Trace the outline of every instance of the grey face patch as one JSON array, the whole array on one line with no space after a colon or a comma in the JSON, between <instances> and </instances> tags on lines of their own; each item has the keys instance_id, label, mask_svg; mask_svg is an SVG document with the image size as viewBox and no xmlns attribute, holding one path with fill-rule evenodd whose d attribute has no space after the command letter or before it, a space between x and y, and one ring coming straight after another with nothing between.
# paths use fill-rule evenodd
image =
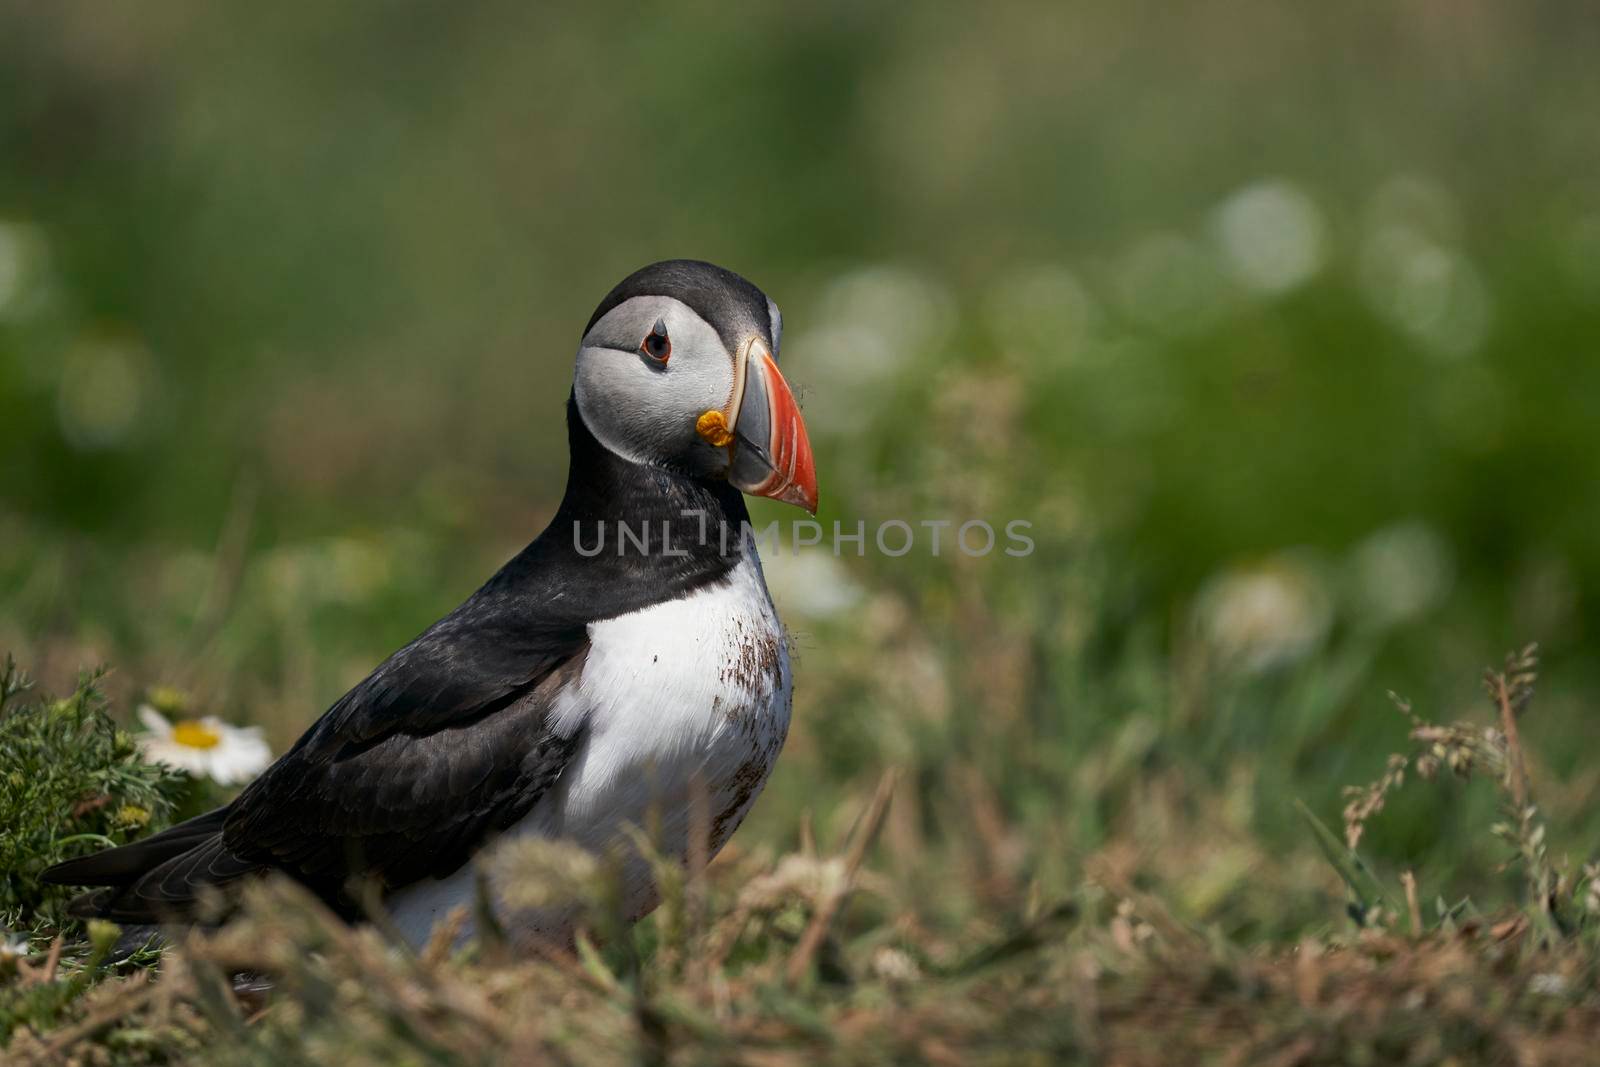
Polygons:
<instances>
[{"instance_id":1,"label":"grey face patch","mask_svg":"<svg viewBox=\"0 0 1600 1067\"><path fill-rule=\"evenodd\" d=\"M716 330L691 307L669 296L635 296L614 306L590 326L576 358L574 393L579 412L590 431L609 450L631 461L706 476L725 474L728 463L727 451L709 445L695 432L695 422L706 409L726 407L732 397L735 359ZM658 322L665 326L672 350L665 363L650 358L639 350Z\"/></svg>"}]
</instances>

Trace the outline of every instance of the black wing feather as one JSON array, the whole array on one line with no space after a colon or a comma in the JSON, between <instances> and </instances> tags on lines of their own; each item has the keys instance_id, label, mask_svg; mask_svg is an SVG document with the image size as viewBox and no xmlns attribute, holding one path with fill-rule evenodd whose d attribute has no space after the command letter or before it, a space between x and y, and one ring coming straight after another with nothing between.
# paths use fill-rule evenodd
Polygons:
<instances>
[{"instance_id":1,"label":"black wing feather","mask_svg":"<svg viewBox=\"0 0 1600 1067\"><path fill-rule=\"evenodd\" d=\"M489 833L509 826L526 813L559 777L579 738L555 733L548 724L548 710L557 690L581 668L581 648L517 685L487 686L477 705L458 703L455 720L440 726L431 711L407 715L404 704L390 704L387 731L375 734L368 687L395 676L383 669L338 704L302 741L240 795L223 828L222 838L231 853L291 872L335 902L351 876L373 877L389 889L456 870ZM412 656L400 670L426 691L429 682L417 676L419 659Z\"/></svg>"},{"instance_id":2,"label":"black wing feather","mask_svg":"<svg viewBox=\"0 0 1600 1067\"><path fill-rule=\"evenodd\" d=\"M220 808L169 828L146 839L54 865L45 875L46 880L58 884L127 885L167 860L188 851L221 831L228 808Z\"/></svg>"}]
</instances>

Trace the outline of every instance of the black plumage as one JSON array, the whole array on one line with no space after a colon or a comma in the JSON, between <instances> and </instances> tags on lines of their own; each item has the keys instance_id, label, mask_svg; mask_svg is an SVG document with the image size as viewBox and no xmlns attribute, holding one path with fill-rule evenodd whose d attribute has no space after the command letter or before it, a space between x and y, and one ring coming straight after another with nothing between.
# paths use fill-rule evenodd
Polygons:
<instances>
[{"instance_id":1,"label":"black plumage","mask_svg":"<svg viewBox=\"0 0 1600 1067\"><path fill-rule=\"evenodd\" d=\"M137 843L59 864L43 875L50 883L104 886L75 900L77 912L134 924L191 918L206 891L276 869L297 878L344 915L356 914L364 882L384 892L456 870L494 834L521 819L561 777L583 737L554 730L549 710L558 691L582 669L588 624L677 597L725 578L740 557L740 532L748 517L741 494L731 485L628 462L598 444L569 398L567 414L571 457L566 493L551 525L465 602L395 654L335 703L284 755L228 805ZM640 292L679 297L721 329L729 319L768 332L766 298L747 282L710 265L675 261L636 273L614 290L595 315ZM658 534L670 526L674 552L619 551L614 537L598 555L585 552L605 523L613 532L619 522Z\"/></svg>"}]
</instances>

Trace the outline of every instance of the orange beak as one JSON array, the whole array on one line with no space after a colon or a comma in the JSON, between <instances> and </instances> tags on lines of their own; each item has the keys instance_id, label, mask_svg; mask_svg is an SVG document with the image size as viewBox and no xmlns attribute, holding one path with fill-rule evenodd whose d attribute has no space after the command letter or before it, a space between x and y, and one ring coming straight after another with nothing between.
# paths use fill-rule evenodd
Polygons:
<instances>
[{"instance_id":1,"label":"orange beak","mask_svg":"<svg viewBox=\"0 0 1600 1067\"><path fill-rule=\"evenodd\" d=\"M813 454L798 405L770 352L762 344L754 343L748 348L742 394L737 401L729 481L744 492L797 505L814 515L819 503Z\"/></svg>"}]
</instances>

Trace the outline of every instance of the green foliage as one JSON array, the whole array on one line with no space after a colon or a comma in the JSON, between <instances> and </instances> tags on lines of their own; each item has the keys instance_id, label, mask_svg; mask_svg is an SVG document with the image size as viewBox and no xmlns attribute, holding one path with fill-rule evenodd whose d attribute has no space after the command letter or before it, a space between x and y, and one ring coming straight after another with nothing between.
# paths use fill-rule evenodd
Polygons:
<instances>
[{"instance_id":1,"label":"green foliage","mask_svg":"<svg viewBox=\"0 0 1600 1067\"><path fill-rule=\"evenodd\" d=\"M85 1037L98 1036L98 1027L76 1027L87 1011L104 1010L104 1002L123 991L127 974L136 985L150 981L161 951L149 944L130 953L118 943L122 932L115 924L93 919L85 925L86 942L66 948L60 935L30 958L26 952L0 948L0 1049L12 1044L19 1033L48 1035L38 1049L69 1048ZM102 1059L113 1056L118 1064L148 1062L145 1054L157 1044L147 1033L121 1028L95 1050Z\"/></svg>"},{"instance_id":2,"label":"green foliage","mask_svg":"<svg viewBox=\"0 0 1600 1067\"><path fill-rule=\"evenodd\" d=\"M70 697L55 699L33 693L28 679L9 656L0 675L0 827L0 923L12 930L27 931L65 927L64 904L76 890L40 884L39 873L56 862L116 845L164 825L188 789L184 776L142 760L131 737L109 717L100 689L101 672L85 674Z\"/></svg>"}]
</instances>

